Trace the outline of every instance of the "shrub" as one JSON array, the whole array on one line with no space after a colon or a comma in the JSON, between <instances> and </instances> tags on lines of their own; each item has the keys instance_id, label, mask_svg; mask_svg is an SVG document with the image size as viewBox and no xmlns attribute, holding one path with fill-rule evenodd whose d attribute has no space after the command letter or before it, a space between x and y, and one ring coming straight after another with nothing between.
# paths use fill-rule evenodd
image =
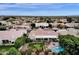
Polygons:
<instances>
[{"instance_id":1,"label":"shrub","mask_svg":"<svg viewBox=\"0 0 79 59\"><path fill-rule=\"evenodd\" d=\"M32 23L31 25L32 29L35 28L35 23Z\"/></svg>"},{"instance_id":2,"label":"shrub","mask_svg":"<svg viewBox=\"0 0 79 59\"><path fill-rule=\"evenodd\" d=\"M32 54L32 50L31 49L27 49L29 50L25 53L28 55L31 55Z\"/></svg>"},{"instance_id":3,"label":"shrub","mask_svg":"<svg viewBox=\"0 0 79 59\"><path fill-rule=\"evenodd\" d=\"M24 37L20 37L16 39L15 43L15 47L18 48L24 44L25 44L26 38Z\"/></svg>"},{"instance_id":4,"label":"shrub","mask_svg":"<svg viewBox=\"0 0 79 59\"><path fill-rule=\"evenodd\" d=\"M72 55L79 54L79 47L78 49L79 45L79 38L72 35L63 35L59 36L60 41L59 39L59 41L60 45L64 47L64 54L68 54Z\"/></svg>"},{"instance_id":5,"label":"shrub","mask_svg":"<svg viewBox=\"0 0 79 59\"><path fill-rule=\"evenodd\" d=\"M13 47L9 49L8 54L9 55L19 55L21 53L19 52L18 52L16 48Z\"/></svg>"}]
</instances>

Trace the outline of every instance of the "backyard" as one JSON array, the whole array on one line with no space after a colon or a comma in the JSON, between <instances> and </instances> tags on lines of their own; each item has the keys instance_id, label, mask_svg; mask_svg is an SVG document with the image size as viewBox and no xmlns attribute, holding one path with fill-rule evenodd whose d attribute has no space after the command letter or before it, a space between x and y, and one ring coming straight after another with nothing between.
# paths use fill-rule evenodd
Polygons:
<instances>
[{"instance_id":1,"label":"backyard","mask_svg":"<svg viewBox=\"0 0 79 59\"><path fill-rule=\"evenodd\" d=\"M15 46L12 45L10 46L0 46L0 54L4 54L2 53L6 54L4 53L6 52L11 48Z\"/></svg>"},{"instance_id":2,"label":"backyard","mask_svg":"<svg viewBox=\"0 0 79 59\"><path fill-rule=\"evenodd\" d=\"M31 51L36 50L42 50L44 45L42 45L44 44L39 42L37 43L30 43L29 45L29 49L33 50Z\"/></svg>"}]
</instances>

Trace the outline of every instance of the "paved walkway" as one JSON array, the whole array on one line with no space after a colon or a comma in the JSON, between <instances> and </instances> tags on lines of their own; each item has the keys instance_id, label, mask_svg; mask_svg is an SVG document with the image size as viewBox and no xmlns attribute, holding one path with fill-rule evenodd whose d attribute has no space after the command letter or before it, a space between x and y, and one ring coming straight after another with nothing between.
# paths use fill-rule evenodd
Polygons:
<instances>
[{"instance_id":1,"label":"paved walkway","mask_svg":"<svg viewBox=\"0 0 79 59\"><path fill-rule=\"evenodd\" d=\"M28 50L28 44L25 44L19 48L19 51L24 51Z\"/></svg>"}]
</instances>

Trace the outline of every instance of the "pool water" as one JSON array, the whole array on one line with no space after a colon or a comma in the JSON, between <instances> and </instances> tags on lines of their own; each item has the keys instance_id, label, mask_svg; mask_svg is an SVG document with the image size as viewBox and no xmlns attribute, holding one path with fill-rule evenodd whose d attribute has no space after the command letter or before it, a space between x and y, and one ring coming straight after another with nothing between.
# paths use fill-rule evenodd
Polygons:
<instances>
[{"instance_id":1,"label":"pool water","mask_svg":"<svg viewBox=\"0 0 79 59\"><path fill-rule=\"evenodd\" d=\"M64 48L63 48L59 46L60 47L55 47L51 48L51 51L55 53L58 53L64 51Z\"/></svg>"}]
</instances>

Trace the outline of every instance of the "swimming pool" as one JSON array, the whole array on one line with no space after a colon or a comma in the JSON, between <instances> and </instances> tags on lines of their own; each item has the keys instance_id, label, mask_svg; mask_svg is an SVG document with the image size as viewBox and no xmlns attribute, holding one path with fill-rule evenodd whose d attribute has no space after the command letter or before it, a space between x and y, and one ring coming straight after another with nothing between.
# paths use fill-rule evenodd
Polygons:
<instances>
[{"instance_id":1,"label":"swimming pool","mask_svg":"<svg viewBox=\"0 0 79 59\"><path fill-rule=\"evenodd\" d=\"M59 46L60 47L52 47L51 50L52 52L57 53L64 51L64 48L63 48Z\"/></svg>"}]
</instances>

